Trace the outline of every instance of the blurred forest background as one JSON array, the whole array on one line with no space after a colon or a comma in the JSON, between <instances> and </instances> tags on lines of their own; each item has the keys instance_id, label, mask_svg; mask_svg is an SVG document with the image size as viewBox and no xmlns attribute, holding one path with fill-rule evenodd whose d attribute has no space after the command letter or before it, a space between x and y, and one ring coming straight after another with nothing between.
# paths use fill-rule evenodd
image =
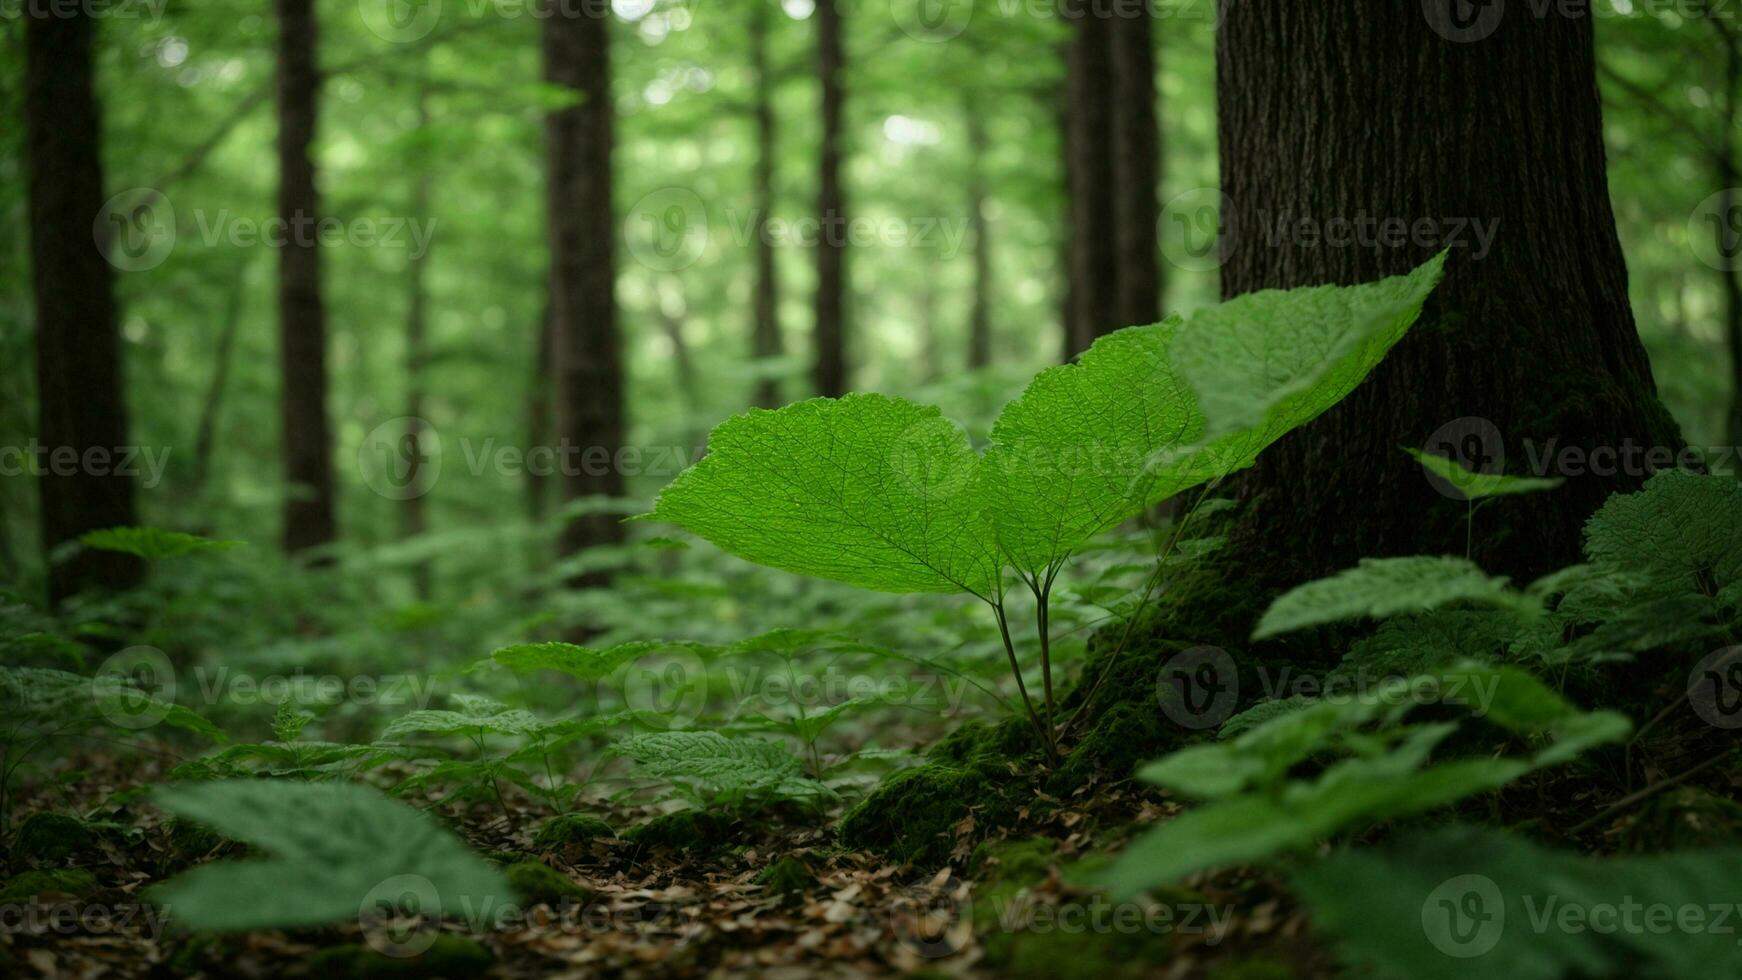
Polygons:
<instances>
[{"instance_id":1,"label":"blurred forest background","mask_svg":"<svg viewBox=\"0 0 1742 980\"><path fill-rule=\"evenodd\" d=\"M560 514L559 489L498 455L552 442L549 345L541 339L550 303L546 112L574 103L574 91L547 81L534 3L363 0L315 4L318 125L310 151L323 214L345 230L320 251L339 550L415 573L371 578L384 597L412 601L425 574L436 595L463 595L510 572L547 568ZM1087 215L1107 189L1082 178L1074 206L1064 120L1105 114L1132 82L1096 60L1073 83L1071 22L1050 4L840 3L839 202L852 232L839 299L847 387L935 400L954 418L986 420L1035 370L1082 346L1069 340L1072 237L1105 238ZM610 22L610 108L615 120L616 319L625 374L626 440L643 458L625 467L631 513L698 454L710 425L752 404L790 401L817 392L817 324L831 320L811 245L824 152L819 16L811 0L616 0ZM110 209L148 206L150 249L122 262L115 280L132 443L169 456L157 478L142 470L137 523L272 543L283 519L276 252L256 237L276 212L275 18L266 4L139 0L96 17L95 70ZM1724 21L1617 1L1599 4L1598 47L1613 194L1639 325L1665 398L1694 446L1735 444L1726 422L1735 394L1735 276L1701 257L1702 202L1736 181L1737 39ZM1209 0L1155 3L1151 47L1159 156L1154 267L1161 310L1186 311L1218 298L1217 266L1198 240L1214 229L1217 175L1214 91L1215 5ZM0 444L22 446L36 433L24 154L22 21L13 2L0 26L0 201L5 238L0 250ZM30 479L0 480L0 579L41 582L36 488ZM397 453L406 415L433 425L443 461L411 503L371 467ZM606 568L622 558L607 549L555 574Z\"/></svg>"}]
</instances>

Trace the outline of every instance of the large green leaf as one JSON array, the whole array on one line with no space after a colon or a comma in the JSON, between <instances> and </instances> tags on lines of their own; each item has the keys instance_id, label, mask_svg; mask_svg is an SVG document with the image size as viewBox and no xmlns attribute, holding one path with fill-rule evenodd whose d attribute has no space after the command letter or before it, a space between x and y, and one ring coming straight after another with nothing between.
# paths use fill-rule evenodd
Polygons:
<instances>
[{"instance_id":1,"label":"large green leaf","mask_svg":"<svg viewBox=\"0 0 1742 980\"><path fill-rule=\"evenodd\" d=\"M1096 533L1129 517L1144 504L1140 481L1149 458L1165 447L1182 445L1203 435L1204 420L1189 389L1176 376L1167 357L1180 325L1176 317L1158 325L1124 329L1100 338L1074 363L1048 369L1038 374L1020 397L1005 407L994 427L978 484L1000 549L1019 570L1039 577Z\"/></svg>"},{"instance_id":2,"label":"large green leaf","mask_svg":"<svg viewBox=\"0 0 1742 980\"><path fill-rule=\"evenodd\" d=\"M224 551L244 543L237 540L218 540L152 527L121 526L85 532L79 539L84 546L93 549L126 553L148 560L159 560L184 554L205 551Z\"/></svg>"},{"instance_id":3,"label":"large green leaf","mask_svg":"<svg viewBox=\"0 0 1742 980\"><path fill-rule=\"evenodd\" d=\"M1457 462L1444 456L1406 448L1405 452L1413 458L1427 471L1440 479L1467 501L1475 501L1500 496L1523 494L1557 488L1565 481L1559 478L1520 477L1486 473L1466 469Z\"/></svg>"},{"instance_id":4,"label":"large green leaf","mask_svg":"<svg viewBox=\"0 0 1742 980\"><path fill-rule=\"evenodd\" d=\"M1337 833L1430 810L1475 793L1496 789L1534 770L1563 763L1592 746L1620 740L1631 730L1626 719L1611 712L1579 712L1536 678L1516 669L1466 661L1412 679L1387 681L1376 688L1297 707L1246 730L1228 742L1188 747L1141 769L1139 777L1180 793L1211 801L1161 824L1132 844L1097 882L1124 896L1209 868L1261 859L1310 846ZM1435 750L1456 730L1458 723L1402 724L1411 707L1426 704L1459 706L1534 743L1536 750L1524 756L1455 758L1429 763ZM1290 779L1293 769L1307 760L1333 759L1316 779Z\"/></svg>"},{"instance_id":5,"label":"large green leaf","mask_svg":"<svg viewBox=\"0 0 1742 980\"><path fill-rule=\"evenodd\" d=\"M1301 585L1277 598L1262 616L1252 636L1256 641L1307 627L1363 618L1379 618L1433 610L1454 602L1472 602L1514 610L1529 616L1540 612L1540 600L1509 589L1505 578L1487 576L1477 565L1465 559L1449 557L1409 556L1405 557L1361 560L1357 567Z\"/></svg>"},{"instance_id":6,"label":"large green leaf","mask_svg":"<svg viewBox=\"0 0 1742 980\"><path fill-rule=\"evenodd\" d=\"M852 394L840 399L812 399L772 411L756 410L724 421L710 435L708 454L663 491L651 516L683 526L729 552L760 564L888 592L969 592L986 595L995 588L999 570L973 488L978 457L964 432L931 407L877 394Z\"/></svg>"},{"instance_id":7,"label":"large green leaf","mask_svg":"<svg viewBox=\"0 0 1742 980\"><path fill-rule=\"evenodd\" d=\"M1457 980L1474 975L1534 980L1559 980L1566 977L1669 978L1742 975L1742 948L1735 936L1736 881L1742 876L1742 852L1737 849L1602 859L1549 850L1498 830L1460 826L1436 830L1378 851L1349 851L1307 866L1293 878L1294 888L1310 906L1316 926L1338 939L1348 959L1383 976L1421 980Z\"/></svg>"},{"instance_id":8,"label":"large green leaf","mask_svg":"<svg viewBox=\"0 0 1742 980\"><path fill-rule=\"evenodd\" d=\"M1729 476L1709 476L1674 470L1656 473L1639 493L1611 496L1589 520L1585 529L1587 555L1596 563L1616 568L1632 575L1652 593L1713 594L1742 580L1742 484Z\"/></svg>"},{"instance_id":9,"label":"large green leaf","mask_svg":"<svg viewBox=\"0 0 1742 980\"><path fill-rule=\"evenodd\" d=\"M267 856L203 865L180 875L154 890L154 899L191 928L221 931L314 926L360 919L370 899L396 900L407 890L419 896L426 916L489 909L489 903L513 904L512 892L498 873L425 814L364 785L345 782L306 783L287 780L248 779L198 783L162 788L153 797L160 807L262 850Z\"/></svg>"}]
</instances>

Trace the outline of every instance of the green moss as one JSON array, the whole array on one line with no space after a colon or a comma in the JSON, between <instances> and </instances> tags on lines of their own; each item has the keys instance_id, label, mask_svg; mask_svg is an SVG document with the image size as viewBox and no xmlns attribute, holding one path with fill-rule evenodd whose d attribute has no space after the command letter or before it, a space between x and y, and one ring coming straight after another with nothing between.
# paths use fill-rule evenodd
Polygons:
<instances>
[{"instance_id":1,"label":"green moss","mask_svg":"<svg viewBox=\"0 0 1742 980\"><path fill-rule=\"evenodd\" d=\"M201 824L196 822L177 817L167 823L170 843L177 850L190 857L198 857L209 853L227 842L225 838Z\"/></svg>"},{"instance_id":2,"label":"green moss","mask_svg":"<svg viewBox=\"0 0 1742 980\"><path fill-rule=\"evenodd\" d=\"M1172 750L1181 740L1184 730L1168 723L1152 695L1147 703L1127 700L1115 702L1089 727L1048 781L1048 789L1055 794L1067 795L1097 775L1116 781L1131 776L1138 766Z\"/></svg>"},{"instance_id":3,"label":"green moss","mask_svg":"<svg viewBox=\"0 0 1742 980\"><path fill-rule=\"evenodd\" d=\"M564 900L584 901L591 896L591 892L555 870L535 860L524 860L504 868L504 874L517 895L528 904L544 903L554 906L561 904Z\"/></svg>"},{"instance_id":4,"label":"green moss","mask_svg":"<svg viewBox=\"0 0 1742 980\"><path fill-rule=\"evenodd\" d=\"M756 882L765 886L770 893L789 899L800 896L817 886L817 880L806 865L794 857L788 856L764 868L756 877Z\"/></svg>"},{"instance_id":5,"label":"green moss","mask_svg":"<svg viewBox=\"0 0 1742 980\"><path fill-rule=\"evenodd\" d=\"M616 836L615 831L605 821L584 814L565 814L546 821L539 830L534 840L536 846L547 849L570 845L585 845L598 838L611 838Z\"/></svg>"},{"instance_id":6,"label":"green moss","mask_svg":"<svg viewBox=\"0 0 1742 980\"><path fill-rule=\"evenodd\" d=\"M46 861L57 861L69 855L87 850L95 844L96 836L77 818L62 813L40 812L29 816L20 827L13 846L15 855L31 860Z\"/></svg>"},{"instance_id":7,"label":"green moss","mask_svg":"<svg viewBox=\"0 0 1742 980\"><path fill-rule=\"evenodd\" d=\"M995 920L981 929L985 964L1004 976L1026 980L1132 980L1153 976L1172 958L1172 945L1168 933L1146 931L1128 932L1085 929L1069 932L1059 924L1041 925L1050 921L1038 915L1032 924L1006 931ZM976 906L990 902L990 895L987 900L976 899Z\"/></svg>"},{"instance_id":8,"label":"green moss","mask_svg":"<svg viewBox=\"0 0 1742 980\"><path fill-rule=\"evenodd\" d=\"M729 837L730 820L706 811L685 810L658 816L627 831L625 838L644 847L664 847L676 850L695 850L710 851L726 843Z\"/></svg>"},{"instance_id":9,"label":"green moss","mask_svg":"<svg viewBox=\"0 0 1742 980\"><path fill-rule=\"evenodd\" d=\"M309 958L309 976L358 980L417 980L440 978L451 980L484 975L494 959L488 948L472 938L444 933L435 936L431 946L417 955L401 957L388 956L362 944L346 944L321 950Z\"/></svg>"},{"instance_id":10,"label":"green moss","mask_svg":"<svg viewBox=\"0 0 1742 980\"><path fill-rule=\"evenodd\" d=\"M1049 877L1057 842L1044 836L1029 839L1014 841L983 842L974 852L970 861L970 870L985 877L988 882L1015 884L1021 886L1035 885Z\"/></svg>"},{"instance_id":11,"label":"green moss","mask_svg":"<svg viewBox=\"0 0 1742 980\"><path fill-rule=\"evenodd\" d=\"M35 896L50 893L68 894L80 898L88 897L98 891L98 884L93 874L83 869L37 869L23 872L0 886L0 904L18 904L27 902Z\"/></svg>"},{"instance_id":12,"label":"green moss","mask_svg":"<svg viewBox=\"0 0 1742 980\"><path fill-rule=\"evenodd\" d=\"M980 770L933 762L891 775L878 788L847 812L840 823L840 839L849 847L876 852L898 862L932 867L946 862L955 846L955 830L972 811L978 823L991 827L1008 825L1016 811L1010 800L1015 782L997 783Z\"/></svg>"}]
</instances>

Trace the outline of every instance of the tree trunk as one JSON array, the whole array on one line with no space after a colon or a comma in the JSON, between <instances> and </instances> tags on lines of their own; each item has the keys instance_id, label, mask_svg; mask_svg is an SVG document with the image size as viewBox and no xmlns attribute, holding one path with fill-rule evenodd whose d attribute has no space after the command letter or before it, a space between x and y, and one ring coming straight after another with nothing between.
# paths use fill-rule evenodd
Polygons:
<instances>
[{"instance_id":1,"label":"tree trunk","mask_svg":"<svg viewBox=\"0 0 1742 980\"><path fill-rule=\"evenodd\" d=\"M974 241L972 282L967 365L970 370L985 368L991 364L991 312L992 242L986 226L985 213L988 196L985 173L988 144L979 100L971 96L965 101L966 131L970 155L968 189L968 219Z\"/></svg>"},{"instance_id":2,"label":"tree trunk","mask_svg":"<svg viewBox=\"0 0 1742 980\"><path fill-rule=\"evenodd\" d=\"M1116 326L1151 324L1160 320L1162 288L1157 233L1161 146L1156 113L1155 60L1149 5L1139 3L1126 15L1109 18L1113 87L1110 101L1117 289Z\"/></svg>"},{"instance_id":3,"label":"tree trunk","mask_svg":"<svg viewBox=\"0 0 1742 980\"><path fill-rule=\"evenodd\" d=\"M614 248L617 226L612 202L614 117L610 85L609 18L595 10L552 1L547 7L543 30L545 81L582 93L582 102L547 115L550 264L558 434L564 450L575 454L563 470L563 499L567 502L594 495L622 496L625 483L618 460L624 441L624 384L617 324ZM585 548L624 540L623 525L610 513L579 516L567 522L559 539L559 555L569 556ZM588 575L579 585L597 584L599 579Z\"/></svg>"},{"instance_id":4,"label":"tree trunk","mask_svg":"<svg viewBox=\"0 0 1742 980\"><path fill-rule=\"evenodd\" d=\"M224 317L214 356L214 369L202 406L196 429L191 486L191 498L204 502L215 447L216 429L233 357L233 351L241 320L241 313L246 292L247 264L237 266L234 282L226 298Z\"/></svg>"},{"instance_id":5,"label":"tree trunk","mask_svg":"<svg viewBox=\"0 0 1742 980\"><path fill-rule=\"evenodd\" d=\"M1447 245L1453 246L1445 279L1416 326L1362 386L1333 411L1272 447L1242 483L1248 505L1238 543L1255 573L1277 582L1300 581L1352 565L1358 557L1458 551L1465 539L1466 504L1441 496L1399 447L1458 448L1466 465L1568 477L1560 490L1500 500L1474 516L1475 557L1491 571L1530 577L1579 560L1582 522L1608 493L1639 486L1649 465L1573 466L1563 449L1681 447L1678 429L1660 403L1627 300L1626 275L1608 195L1590 18L1507 16L1487 38L1458 44L1438 34L1416 4L1270 2L1225 2L1218 38L1219 142L1231 251L1221 273L1226 297L1264 288L1367 281L1405 272ZM1347 244L1348 229L1331 221L1401 220L1403 233L1372 232L1368 244ZM1489 250L1464 219L1497 222Z\"/></svg>"},{"instance_id":6,"label":"tree trunk","mask_svg":"<svg viewBox=\"0 0 1742 980\"><path fill-rule=\"evenodd\" d=\"M111 270L91 231L104 206L100 116L93 91L92 20L82 12L60 17L37 5L26 5L25 113L29 227L36 323L37 437L46 454L40 461L41 539L46 556L90 530L135 523L133 479L114 472L129 438ZM81 551L64 561L48 563L48 590L51 603L90 587L124 587L137 583L144 569L137 560L113 552ZM118 226L114 231L127 236L132 229Z\"/></svg>"},{"instance_id":7,"label":"tree trunk","mask_svg":"<svg viewBox=\"0 0 1742 980\"><path fill-rule=\"evenodd\" d=\"M1114 182L1111 96L1115 89L1110 55L1113 29L1111 18L1093 15L1093 6L1079 1L1067 61L1067 97L1068 185L1071 219L1070 265L1072 310L1071 331L1065 350L1072 356L1087 348L1096 338L1119 327Z\"/></svg>"},{"instance_id":8,"label":"tree trunk","mask_svg":"<svg viewBox=\"0 0 1742 980\"><path fill-rule=\"evenodd\" d=\"M782 356L783 344L778 317L778 289L774 248L766 233L766 226L773 207L773 171L777 142L772 100L772 79L767 50L770 0L753 0L750 33L752 69L755 76L754 107L756 151L753 192L755 215L753 232L756 273L754 305L753 355L763 370L770 368L769 362ZM764 377L757 384L755 404L767 408L777 407L782 401L779 381L772 377Z\"/></svg>"},{"instance_id":9,"label":"tree trunk","mask_svg":"<svg viewBox=\"0 0 1742 980\"><path fill-rule=\"evenodd\" d=\"M840 176L842 133L844 57L841 18L835 0L820 0L816 8L822 127L818 196L817 289L815 301L815 358L813 382L818 394L835 397L846 393L844 262L846 243L845 208Z\"/></svg>"},{"instance_id":10,"label":"tree trunk","mask_svg":"<svg viewBox=\"0 0 1742 980\"><path fill-rule=\"evenodd\" d=\"M1717 174L1720 192L1717 208L1723 226L1715 231L1719 238L1719 273L1726 340L1730 349L1731 399L1726 435L1730 446L1742 446L1742 227L1736 226L1742 215L1742 201L1737 198L1737 185L1742 182L1742 166L1738 165L1737 150L1738 104L1742 99L1742 39L1714 11L1708 11L1708 21L1720 35L1725 57L1725 90L1721 130L1718 142Z\"/></svg>"},{"instance_id":11,"label":"tree trunk","mask_svg":"<svg viewBox=\"0 0 1742 980\"><path fill-rule=\"evenodd\" d=\"M326 333L319 250L314 234L320 211L310 150L316 132L319 76L316 66L316 28L312 0L275 0L279 23L278 66L279 129L277 139L280 170L278 213L287 224L286 241L279 251L280 272L279 295L281 382L281 425L287 494L284 510L283 545L291 553L331 543L337 537L329 423L327 414Z\"/></svg>"},{"instance_id":12,"label":"tree trunk","mask_svg":"<svg viewBox=\"0 0 1742 980\"><path fill-rule=\"evenodd\" d=\"M400 533L403 538L415 538L427 530L427 488L421 486L418 479L426 458L420 444L426 437L428 423L424 417L425 375L428 361L426 267L428 255L426 250L413 253L408 260L408 302L406 328L406 428L402 442L406 449L407 470L406 479L410 491L401 502ZM420 166L413 179L409 212L415 219L428 220L431 178L427 167ZM413 567L413 584L419 598L427 598L431 591L432 568L426 560ZM429 126L428 89L420 89L417 98L418 129L421 133Z\"/></svg>"}]
</instances>

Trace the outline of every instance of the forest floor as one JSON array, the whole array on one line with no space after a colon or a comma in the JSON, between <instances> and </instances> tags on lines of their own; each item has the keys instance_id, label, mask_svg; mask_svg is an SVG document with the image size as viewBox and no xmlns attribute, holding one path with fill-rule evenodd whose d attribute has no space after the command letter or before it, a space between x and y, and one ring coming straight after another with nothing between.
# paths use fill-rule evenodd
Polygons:
<instances>
[{"instance_id":1,"label":"forest floor","mask_svg":"<svg viewBox=\"0 0 1742 980\"><path fill-rule=\"evenodd\" d=\"M522 909L485 910L480 922L446 923L441 938L412 920L218 936L180 934L143 895L147 887L196 862L239 855L240 845L184 833L154 811L142 809L126 837L103 836L71 861L96 877L76 894L48 892L0 930L0 974L62 978L205 975L254 977L621 976L789 977L890 975L991 976L1313 977L1334 975L1329 957L1309 933L1305 916L1270 877L1243 870L1198 876L1185 884L1192 902L1165 909L1115 906L1063 880L1058 865L1128 836L1127 829L1165 819L1179 808L1122 783L1095 788L1004 831L1007 836L984 842L968 817L947 866L928 874L837 845L832 820L787 813L737 824L721 846L681 849L600 837L584 844L542 848L532 841L542 815L531 801L445 806L436 811L478 851L507 866L535 860L556 874L520 889L532 902ZM62 807L84 812L162 778L158 766L96 750L74 760L79 778L17 801L16 816ZM623 827L658 813L632 804L588 801L587 810ZM767 870L782 863L787 876L770 882Z\"/></svg>"}]
</instances>

